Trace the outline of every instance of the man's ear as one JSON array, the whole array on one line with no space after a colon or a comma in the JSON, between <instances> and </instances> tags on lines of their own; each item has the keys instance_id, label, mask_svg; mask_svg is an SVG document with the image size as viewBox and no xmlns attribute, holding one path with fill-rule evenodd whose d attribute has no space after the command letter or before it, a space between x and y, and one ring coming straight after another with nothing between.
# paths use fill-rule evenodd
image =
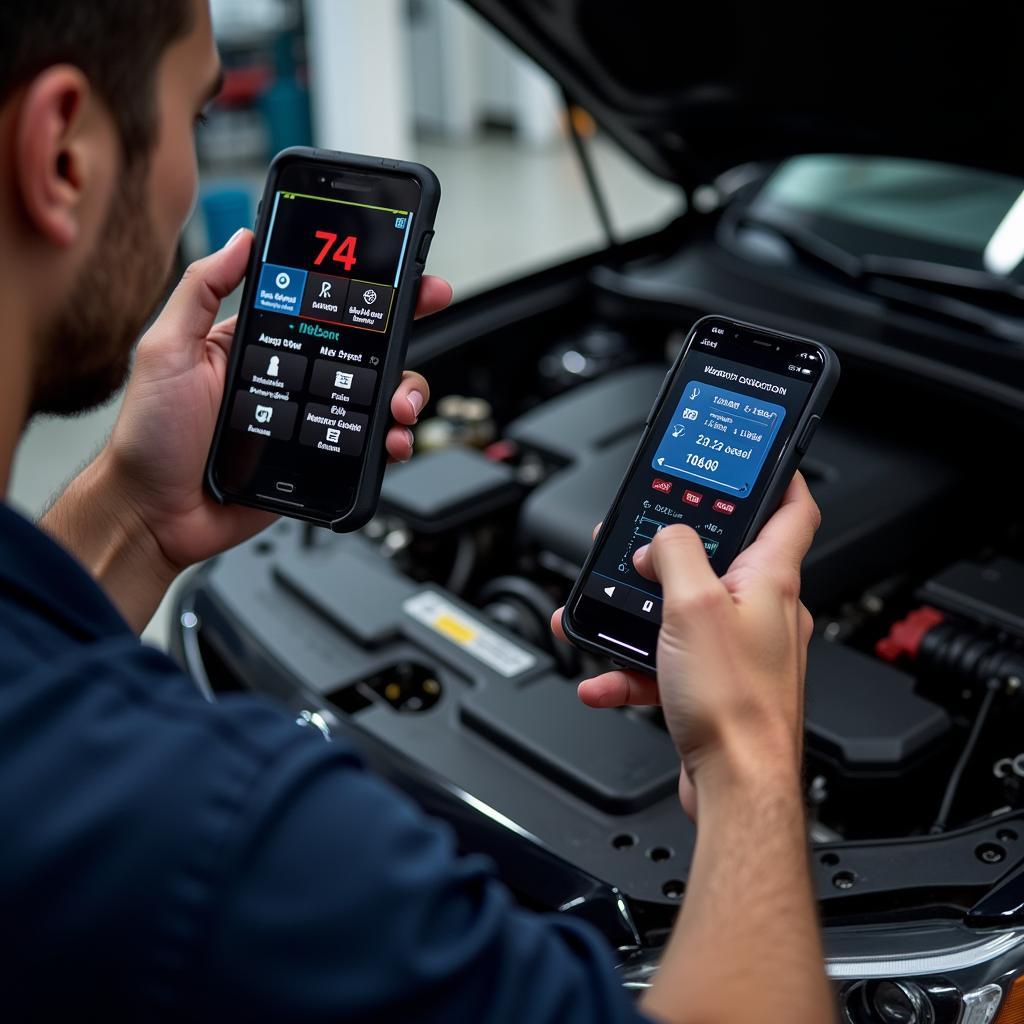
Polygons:
<instances>
[{"instance_id":1,"label":"man's ear","mask_svg":"<svg viewBox=\"0 0 1024 1024\"><path fill-rule=\"evenodd\" d=\"M99 104L85 75L73 65L54 65L39 73L25 89L16 126L14 164L15 184L30 224L51 243L64 248L73 245L105 209L117 161L116 132L106 109Z\"/></svg>"}]
</instances>

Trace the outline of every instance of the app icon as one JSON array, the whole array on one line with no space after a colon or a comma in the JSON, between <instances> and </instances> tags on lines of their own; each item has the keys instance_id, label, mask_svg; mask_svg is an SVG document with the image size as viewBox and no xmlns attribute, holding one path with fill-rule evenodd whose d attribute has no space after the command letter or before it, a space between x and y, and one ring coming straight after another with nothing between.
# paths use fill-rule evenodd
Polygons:
<instances>
[{"instance_id":1,"label":"app icon","mask_svg":"<svg viewBox=\"0 0 1024 1024\"><path fill-rule=\"evenodd\" d=\"M642 608L643 612L648 613L652 611L653 607L653 601L649 599L644 602Z\"/></svg>"},{"instance_id":2,"label":"app icon","mask_svg":"<svg viewBox=\"0 0 1024 1024\"><path fill-rule=\"evenodd\" d=\"M407 224L407 218L403 216L397 216L394 223L395 228L400 229L404 229Z\"/></svg>"},{"instance_id":3,"label":"app icon","mask_svg":"<svg viewBox=\"0 0 1024 1024\"><path fill-rule=\"evenodd\" d=\"M362 449L369 420L368 415L357 413L340 406L307 403L303 415L304 419L298 441L330 456L358 455Z\"/></svg>"},{"instance_id":4,"label":"app icon","mask_svg":"<svg viewBox=\"0 0 1024 1024\"><path fill-rule=\"evenodd\" d=\"M713 511L718 512L724 515L731 515L735 510L736 506L735 502L720 498L715 500L712 506Z\"/></svg>"},{"instance_id":5,"label":"app icon","mask_svg":"<svg viewBox=\"0 0 1024 1024\"><path fill-rule=\"evenodd\" d=\"M657 491L667 494L671 492L672 488L672 483L669 481L655 477L652 483L652 488Z\"/></svg>"},{"instance_id":6,"label":"app icon","mask_svg":"<svg viewBox=\"0 0 1024 1024\"><path fill-rule=\"evenodd\" d=\"M283 389L298 389L302 384L308 362L306 358L293 352L277 352L261 345L249 344L244 347L241 371L242 378L255 384L270 385ZM280 419L280 406L275 402L275 408ZM263 392L264 404L268 395ZM252 420L251 409L247 421Z\"/></svg>"},{"instance_id":7,"label":"app icon","mask_svg":"<svg viewBox=\"0 0 1024 1024\"><path fill-rule=\"evenodd\" d=\"M351 372L337 371L334 377L334 387L341 389L350 390L352 387L354 376Z\"/></svg>"},{"instance_id":8,"label":"app icon","mask_svg":"<svg viewBox=\"0 0 1024 1024\"><path fill-rule=\"evenodd\" d=\"M688 407L681 412L681 419L689 421L695 421L698 416L698 411L696 408Z\"/></svg>"},{"instance_id":9,"label":"app icon","mask_svg":"<svg viewBox=\"0 0 1024 1024\"><path fill-rule=\"evenodd\" d=\"M255 411L254 417L257 423L269 423L273 415L273 407L261 405L257 405Z\"/></svg>"},{"instance_id":10,"label":"app icon","mask_svg":"<svg viewBox=\"0 0 1024 1024\"><path fill-rule=\"evenodd\" d=\"M675 424L671 429L671 435L673 438L677 438L685 434L685 426L682 424Z\"/></svg>"},{"instance_id":11,"label":"app icon","mask_svg":"<svg viewBox=\"0 0 1024 1024\"><path fill-rule=\"evenodd\" d=\"M608 597L612 597L615 591L616 587L614 586L604 587L604 592Z\"/></svg>"},{"instance_id":12,"label":"app icon","mask_svg":"<svg viewBox=\"0 0 1024 1024\"><path fill-rule=\"evenodd\" d=\"M254 301L255 308L290 315L298 313L302 294L306 283L307 273L302 270L268 263L264 263L261 270Z\"/></svg>"},{"instance_id":13,"label":"app icon","mask_svg":"<svg viewBox=\"0 0 1024 1024\"><path fill-rule=\"evenodd\" d=\"M703 494L686 488L683 495L683 502L689 506L696 507L700 505L703 499Z\"/></svg>"},{"instance_id":14,"label":"app icon","mask_svg":"<svg viewBox=\"0 0 1024 1024\"><path fill-rule=\"evenodd\" d=\"M332 283L328 281L321 281L319 298L331 298Z\"/></svg>"},{"instance_id":15,"label":"app icon","mask_svg":"<svg viewBox=\"0 0 1024 1024\"><path fill-rule=\"evenodd\" d=\"M341 321L344 325L381 332L386 331L394 292L394 287L379 283L354 280L350 283L348 298L343 307Z\"/></svg>"}]
</instances>

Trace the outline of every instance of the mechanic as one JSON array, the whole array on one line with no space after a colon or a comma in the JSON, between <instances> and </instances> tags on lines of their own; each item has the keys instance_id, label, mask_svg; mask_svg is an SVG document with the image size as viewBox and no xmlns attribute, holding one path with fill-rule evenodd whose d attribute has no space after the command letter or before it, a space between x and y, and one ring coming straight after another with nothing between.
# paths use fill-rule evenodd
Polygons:
<instances>
[{"instance_id":1,"label":"mechanic","mask_svg":"<svg viewBox=\"0 0 1024 1024\"><path fill-rule=\"evenodd\" d=\"M659 647L660 683L615 672L581 683L581 699L597 707L660 701L682 758L680 800L701 823L686 899L660 971L638 1009L619 986L604 942L581 921L520 910L480 856L460 856L451 832L368 771L345 740L328 743L270 704L240 694L209 705L174 663L136 636L179 571L255 535L270 518L238 506L219 507L203 493L202 474L221 394L233 323L214 323L220 302L243 277L252 235L242 230L224 248L191 266L138 347L120 414L109 440L36 526L0 505L0 922L3 1005L6 1019L93 1019L499 1022L519 1024L631 1021L821 1024L832 1014L812 896L799 782L802 685L809 619L798 598L799 566L815 531L817 512L801 478L794 481L780 510L722 581L713 576L695 533L674 525L637 556L639 569L664 585L667 609ZM126 377L133 342L159 296L197 187L192 124L218 87L220 71L205 0L34 0L7 7L0 45L0 168L3 334L0 343L0 486L5 492L18 437L35 413L76 413L108 398ZM395 459L411 456L411 427L429 396L424 378L407 372L393 398L388 450ZM424 278L417 309L428 314L451 299L446 282Z\"/></svg>"}]
</instances>

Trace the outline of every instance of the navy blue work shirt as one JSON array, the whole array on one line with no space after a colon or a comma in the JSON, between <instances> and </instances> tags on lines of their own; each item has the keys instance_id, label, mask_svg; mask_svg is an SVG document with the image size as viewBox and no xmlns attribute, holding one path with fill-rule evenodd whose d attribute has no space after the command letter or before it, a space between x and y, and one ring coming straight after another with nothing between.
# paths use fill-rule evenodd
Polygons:
<instances>
[{"instance_id":1,"label":"navy blue work shirt","mask_svg":"<svg viewBox=\"0 0 1024 1024\"><path fill-rule=\"evenodd\" d=\"M603 940L581 922L518 909L480 856L458 856L451 831L365 769L357 753L343 742L328 743L268 703L236 694L209 705L171 659L141 644L92 578L48 536L6 506L0 505L0 1000L5 1019L288 1021L420 1021L441 1024L589 1024L643 1020L616 981Z\"/></svg>"}]
</instances>

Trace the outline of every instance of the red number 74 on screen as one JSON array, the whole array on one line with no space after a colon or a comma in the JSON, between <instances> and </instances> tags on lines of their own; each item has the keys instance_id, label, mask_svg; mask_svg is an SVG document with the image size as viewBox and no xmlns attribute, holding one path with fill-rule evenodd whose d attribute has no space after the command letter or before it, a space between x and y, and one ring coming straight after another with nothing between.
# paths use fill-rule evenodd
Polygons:
<instances>
[{"instance_id":1,"label":"red number 74 on screen","mask_svg":"<svg viewBox=\"0 0 1024 1024\"><path fill-rule=\"evenodd\" d=\"M349 235L344 239L333 253L332 261L343 264L345 271L350 273L356 262L355 249L358 237ZM314 266L320 266L329 251L338 239L337 233L319 230L315 232L315 237L324 241L324 245L314 260Z\"/></svg>"}]
</instances>

